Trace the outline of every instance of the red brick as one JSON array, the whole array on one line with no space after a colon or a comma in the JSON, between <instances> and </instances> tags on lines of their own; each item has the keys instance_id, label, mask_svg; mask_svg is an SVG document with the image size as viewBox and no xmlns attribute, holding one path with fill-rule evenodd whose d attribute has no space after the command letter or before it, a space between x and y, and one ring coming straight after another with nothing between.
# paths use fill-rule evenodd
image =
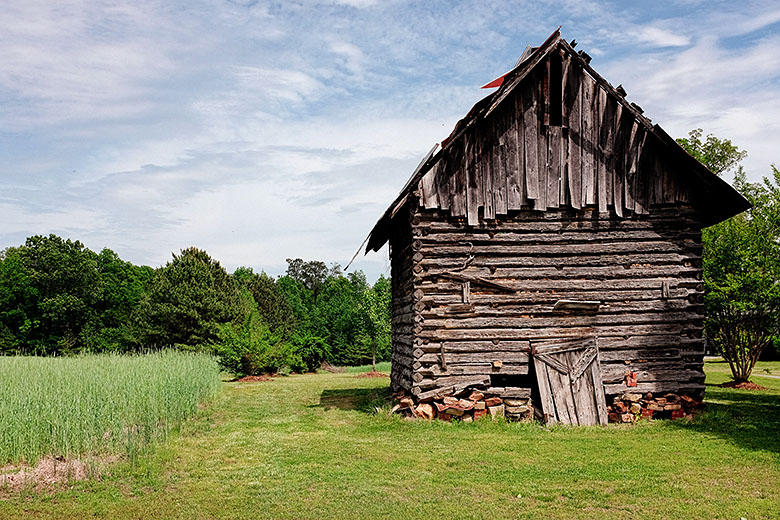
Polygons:
<instances>
[{"instance_id":1,"label":"red brick","mask_svg":"<svg viewBox=\"0 0 780 520\"><path fill-rule=\"evenodd\" d=\"M469 395L468 399L472 401L479 401L484 399L484 394L476 390L475 390Z\"/></svg>"},{"instance_id":2,"label":"red brick","mask_svg":"<svg viewBox=\"0 0 780 520\"><path fill-rule=\"evenodd\" d=\"M501 398L497 397L491 397L484 400L487 407L496 406L500 404L503 402Z\"/></svg>"}]
</instances>

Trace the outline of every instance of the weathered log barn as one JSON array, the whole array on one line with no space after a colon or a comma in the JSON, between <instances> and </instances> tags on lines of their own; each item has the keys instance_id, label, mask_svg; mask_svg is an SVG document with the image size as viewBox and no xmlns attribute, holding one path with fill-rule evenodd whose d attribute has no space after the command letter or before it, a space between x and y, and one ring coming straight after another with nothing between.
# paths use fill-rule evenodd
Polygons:
<instances>
[{"instance_id":1,"label":"weathered log barn","mask_svg":"<svg viewBox=\"0 0 780 520\"><path fill-rule=\"evenodd\" d=\"M703 290L701 229L748 209L748 203L736 191L690 156L660 127L651 123L639 106L626 100L622 87L615 88L591 68L588 54L579 53L556 32L539 47L525 51L517 65L500 80L500 88L476 104L445 141L429 153L370 233L366 251L379 249L389 240L392 278L392 386L410 393L417 402L474 389L504 398L531 398L547 419L582 424L605 423L605 398L628 391L686 394L700 399L704 390Z\"/></svg>"}]
</instances>

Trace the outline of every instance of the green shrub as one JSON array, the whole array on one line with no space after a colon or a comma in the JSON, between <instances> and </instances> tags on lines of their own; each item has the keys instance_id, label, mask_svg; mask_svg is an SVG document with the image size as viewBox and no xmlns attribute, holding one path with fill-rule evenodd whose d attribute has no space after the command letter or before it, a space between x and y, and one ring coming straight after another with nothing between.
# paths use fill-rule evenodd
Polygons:
<instances>
[{"instance_id":1,"label":"green shrub","mask_svg":"<svg viewBox=\"0 0 780 520\"><path fill-rule=\"evenodd\" d=\"M323 362L327 360L331 355L331 347L320 337L307 334L296 334L291 338L290 349L288 354L287 363L293 371L300 372L306 372L315 371L321 367Z\"/></svg>"},{"instance_id":2,"label":"green shrub","mask_svg":"<svg viewBox=\"0 0 780 520\"><path fill-rule=\"evenodd\" d=\"M273 334L258 313L257 309L253 309L241 325L237 325L229 323L221 325L218 332L218 341L213 344L213 351L220 359L220 364L226 369L238 376L277 372L280 367L287 363L289 346Z\"/></svg>"}]
</instances>

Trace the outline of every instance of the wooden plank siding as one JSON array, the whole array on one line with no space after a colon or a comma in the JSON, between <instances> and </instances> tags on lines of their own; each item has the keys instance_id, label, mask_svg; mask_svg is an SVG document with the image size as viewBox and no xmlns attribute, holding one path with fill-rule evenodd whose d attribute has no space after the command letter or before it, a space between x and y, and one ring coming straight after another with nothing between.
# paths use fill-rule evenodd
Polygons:
<instances>
[{"instance_id":1,"label":"wooden plank siding","mask_svg":"<svg viewBox=\"0 0 780 520\"><path fill-rule=\"evenodd\" d=\"M610 211L621 217L625 214L645 214L653 204L673 205L690 201L687 187L681 186L672 172L674 165L654 152L661 147L656 136L647 132L645 122L624 106L626 102L611 94L570 57L553 55L542 61L489 117L476 120L446 145L438 160L417 183L422 206L427 209L448 209L451 216L464 217L470 225L476 225L480 219L492 220L505 214L508 210L531 209L541 211L563 207L573 208L594 207L603 213Z\"/></svg>"},{"instance_id":2,"label":"wooden plank siding","mask_svg":"<svg viewBox=\"0 0 780 520\"><path fill-rule=\"evenodd\" d=\"M624 383L626 371L636 371L641 389L655 388L696 393L703 391L703 288L701 264L701 237L691 208L658 208L650 214L619 218L612 213L580 212L564 209L535 212L513 212L509 216L471 226L443 211L414 207L411 222L411 244L415 260L411 270L416 306L416 319L394 317L394 334L414 336L412 391L417 393L453 382L453 377L469 375L518 376L528 374L528 341L573 337L598 337L601 354L601 369L608 394L630 389ZM595 313L553 311L553 306L560 299L601 301L601 308ZM464 279L485 279L512 290L506 291L470 283L468 302L464 302L464 282L449 277L452 272ZM662 299L662 286L668 286L668 298ZM446 354L446 370L441 363L441 351ZM406 342L400 349L408 353ZM402 360L409 367L406 354Z\"/></svg>"}]
</instances>

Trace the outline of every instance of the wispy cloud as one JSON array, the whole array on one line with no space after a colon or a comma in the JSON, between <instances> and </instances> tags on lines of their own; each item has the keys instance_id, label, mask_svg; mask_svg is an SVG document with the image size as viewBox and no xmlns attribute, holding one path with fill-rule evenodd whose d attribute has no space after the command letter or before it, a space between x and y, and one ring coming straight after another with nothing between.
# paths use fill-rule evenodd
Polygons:
<instances>
[{"instance_id":1,"label":"wispy cloud","mask_svg":"<svg viewBox=\"0 0 780 520\"><path fill-rule=\"evenodd\" d=\"M92 248L110 247L136 263L161 264L182 247L198 244L231 268L241 264L280 273L288 256L346 262L424 153L449 133L453 125L485 93L477 88L508 69L528 44L538 44L563 22L565 38L576 38L594 58L593 65L611 81L623 84L648 115L678 136L697 126L730 138L750 151L749 172L754 178L766 168L780 128L778 108L777 7L762 0L751 0L738 6L725 2L619 5L599 0L564 2L563 7L528 1L482 3L464 0L444 3L358 0L187 2L96 0L11 2L0 11L0 104L3 232L0 248L21 242L27 234L55 232L81 239ZM355 263L374 276L387 269L386 258L374 254Z\"/></svg>"},{"instance_id":2,"label":"wispy cloud","mask_svg":"<svg viewBox=\"0 0 780 520\"><path fill-rule=\"evenodd\" d=\"M690 39L684 35L678 34L672 31L653 26L649 26L641 29L638 34L638 37L640 41L652 44L661 47L673 47L686 46L690 43Z\"/></svg>"}]
</instances>

